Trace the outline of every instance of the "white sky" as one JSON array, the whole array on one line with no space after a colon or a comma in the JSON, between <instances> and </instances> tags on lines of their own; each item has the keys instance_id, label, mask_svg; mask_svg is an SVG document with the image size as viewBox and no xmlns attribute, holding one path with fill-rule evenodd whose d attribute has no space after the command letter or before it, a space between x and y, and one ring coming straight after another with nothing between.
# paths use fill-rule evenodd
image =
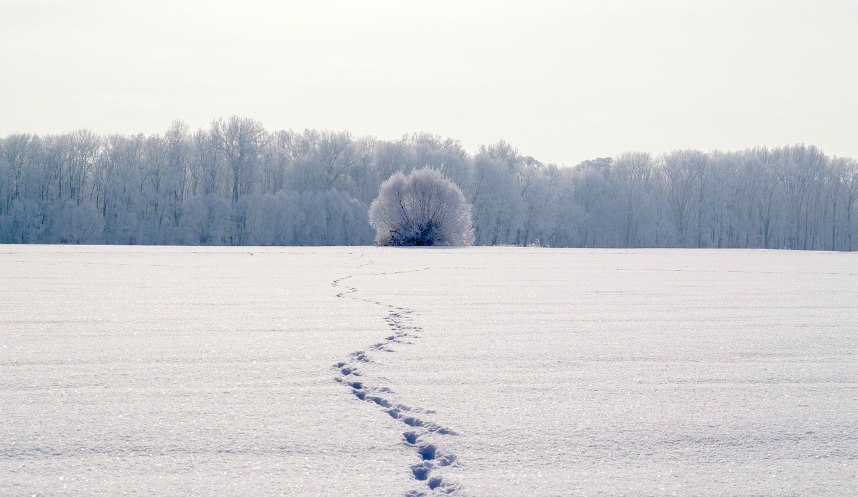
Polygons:
<instances>
[{"instance_id":1,"label":"white sky","mask_svg":"<svg viewBox=\"0 0 858 497\"><path fill-rule=\"evenodd\" d=\"M260 120L268 130L322 128L395 139L408 132L425 131L460 140L467 150L502 139L542 161L573 165L585 159L637 150L659 153L678 148L734 150L757 145L816 144L829 154L858 157L858 0L605 0L581 1L437 0L223 1L201 0L0 0L0 137L15 132L59 133L84 127L100 133L163 133L176 118L195 128L207 127L213 118L235 114Z\"/></svg>"}]
</instances>

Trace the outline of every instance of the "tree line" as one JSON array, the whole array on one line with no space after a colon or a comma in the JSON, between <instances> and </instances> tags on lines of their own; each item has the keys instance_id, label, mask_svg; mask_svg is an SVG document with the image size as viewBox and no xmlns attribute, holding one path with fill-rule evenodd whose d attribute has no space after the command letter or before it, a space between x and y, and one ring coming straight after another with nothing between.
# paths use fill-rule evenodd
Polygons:
<instances>
[{"instance_id":1,"label":"tree line","mask_svg":"<svg viewBox=\"0 0 858 497\"><path fill-rule=\"evenodd\" d=\"M852 158L827 156L816 147L802 144L771 149L761 147L735 152L679 150L656 156L638 151L589 160L571 168L542 163L502 141L468 153L458 141L421 132L390 141L324 130L268 131L256 120L238 116L215 119L207 129L192 130L184 123L175 121L163 135L100 135L84 130L57 135L13 134L0 139L0 243L259 245L371 245L374 235L366 214L382 183L396 172L408 173L425 166L438 170L460 188L471 206L476 245L538 245L558 247L660 247L763 248L853 251L858 243L858 163Z\"/></svg>"}]
</instances>

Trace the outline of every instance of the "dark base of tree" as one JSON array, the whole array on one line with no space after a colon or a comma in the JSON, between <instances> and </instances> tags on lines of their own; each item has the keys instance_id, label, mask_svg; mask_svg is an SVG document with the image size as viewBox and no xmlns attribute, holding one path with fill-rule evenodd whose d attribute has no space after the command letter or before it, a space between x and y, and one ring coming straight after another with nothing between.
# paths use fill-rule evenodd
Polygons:
<instances>
[{"instance_id":1,"label":"dark base of tree","mask_svg":"<svg viewBox=\"0 0 858 497\"><path fill-rule=\"evenodd\" d=\"M429 239L415 238L410 238L406 239L392 239L384 246L399 246L412 247L435 246L436 244L433 240Z\"/></svg>"},{"instance_id":2,"label":"dark base of tree","mask_svg":"<svg viewBox=\"0 0 858 497\"><path fill-rule=\"evenodd\" d=\"M418 226L415 233L405 234L393 231L389 231L389 240L383 245L388 246L434 246L438 244L438 235L434 225L430 223L428 226Z\"/></svg>"},{"instance_id":3,"label":"dark base of tree","mask_svg":"<svg viewBox=\"0 0 858 497\"><path fill-rule=\"evenodd\" d=\"M396 246L419 247L425 246L427 247L436 245L433 240L415 239L405 239L401 240L392 240L384 246Z\"/></svg>"}]
</instances>

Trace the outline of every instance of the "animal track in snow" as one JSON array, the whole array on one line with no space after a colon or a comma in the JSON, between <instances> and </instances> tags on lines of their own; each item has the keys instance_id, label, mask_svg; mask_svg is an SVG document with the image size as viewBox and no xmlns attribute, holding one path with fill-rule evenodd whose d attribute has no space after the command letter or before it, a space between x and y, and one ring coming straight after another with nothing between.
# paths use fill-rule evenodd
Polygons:
<instances>
[{"instance_id":1,"label":"animal track in snow","mask_svg":"<svg viewBox=\"0 0 858 497\"><path fill-rule=\"evenodd\" d=\"M405 445L413 449L418 462L409 467L413 479L423 485L424 490L411 490L404 495L410 497L439 494L454 495L462 489L459 485L447 481L432 473L437 468L453 465L457 459L455 455L443 453L436 444L423 439L441 436L457 435L454 431L418 416L432 413L421 409L393 403L386 394L391 394L390 389L376 384L368 377L362 375L360 369L362 364L375 363L373 354L381 352L395 353L398 345L413 345L423 330L413 322L413 310L358 297L358 289L344 284L352 275L333 280L331 286L337 289L337 298L357 300L385 308L388 312L384 319L387 324L388 334L382 341L370 345L367 349L352 352L346 361L339 362L332 367L336 372L335 381L348 387L351 394L358 400L372 404L409 428L403 435ZM378 273L378 275L401 274L428 270L424 269ZM371 265L370 261L357 266L362 268Z\"/></svg>"},{"instance_id":2,"label":"animal track in snow","mask_svg":"<svg viewBox=\"0 0 858 497\"><path fill-rule=\"evenodd\" d=\"M416 432L411 431L403 433L403 436L407 443L412 445L417 443L418 435Z\"/></svg>"},{"instance_id":3,"label":"animal track in snow","mask_svg":"<svg viewBox=\"0 0 858 497\"><path fill-rule=\"evenodd\" d=\"M420 447L418 451L420 455L424 461L429 460L434 460L436 456L437 448L432 444L428 444Z\"/></svg>"}]
</instances>

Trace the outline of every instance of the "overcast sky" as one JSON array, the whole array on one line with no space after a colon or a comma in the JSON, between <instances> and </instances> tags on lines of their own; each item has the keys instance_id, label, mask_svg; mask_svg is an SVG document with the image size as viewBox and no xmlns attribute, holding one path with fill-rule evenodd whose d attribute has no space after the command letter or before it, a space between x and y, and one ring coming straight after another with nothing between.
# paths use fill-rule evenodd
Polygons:
<instances>
[{"instance_id":1,"label":"overcast sky","mask_svg":"<svg viewBox=\"0 0 858 497\"><path fill-rule=\"evenodd\" d=\"M858 157L858 0L627 0L575 1L441 0L223 1L201 0L0 0L0 136L17 132L56 133L85 128L101 133L163 133L174 119L183 120L193 128L206 127L216 117L238 115L261 121L268 130L322 128L392 139L421 130L460 140L467 150L503 139L540 161L574 165L586 159L635 150L657 154L679 148L734 150L757 145L816 144L829 154Z\"/></svg>"}]
</instances>

